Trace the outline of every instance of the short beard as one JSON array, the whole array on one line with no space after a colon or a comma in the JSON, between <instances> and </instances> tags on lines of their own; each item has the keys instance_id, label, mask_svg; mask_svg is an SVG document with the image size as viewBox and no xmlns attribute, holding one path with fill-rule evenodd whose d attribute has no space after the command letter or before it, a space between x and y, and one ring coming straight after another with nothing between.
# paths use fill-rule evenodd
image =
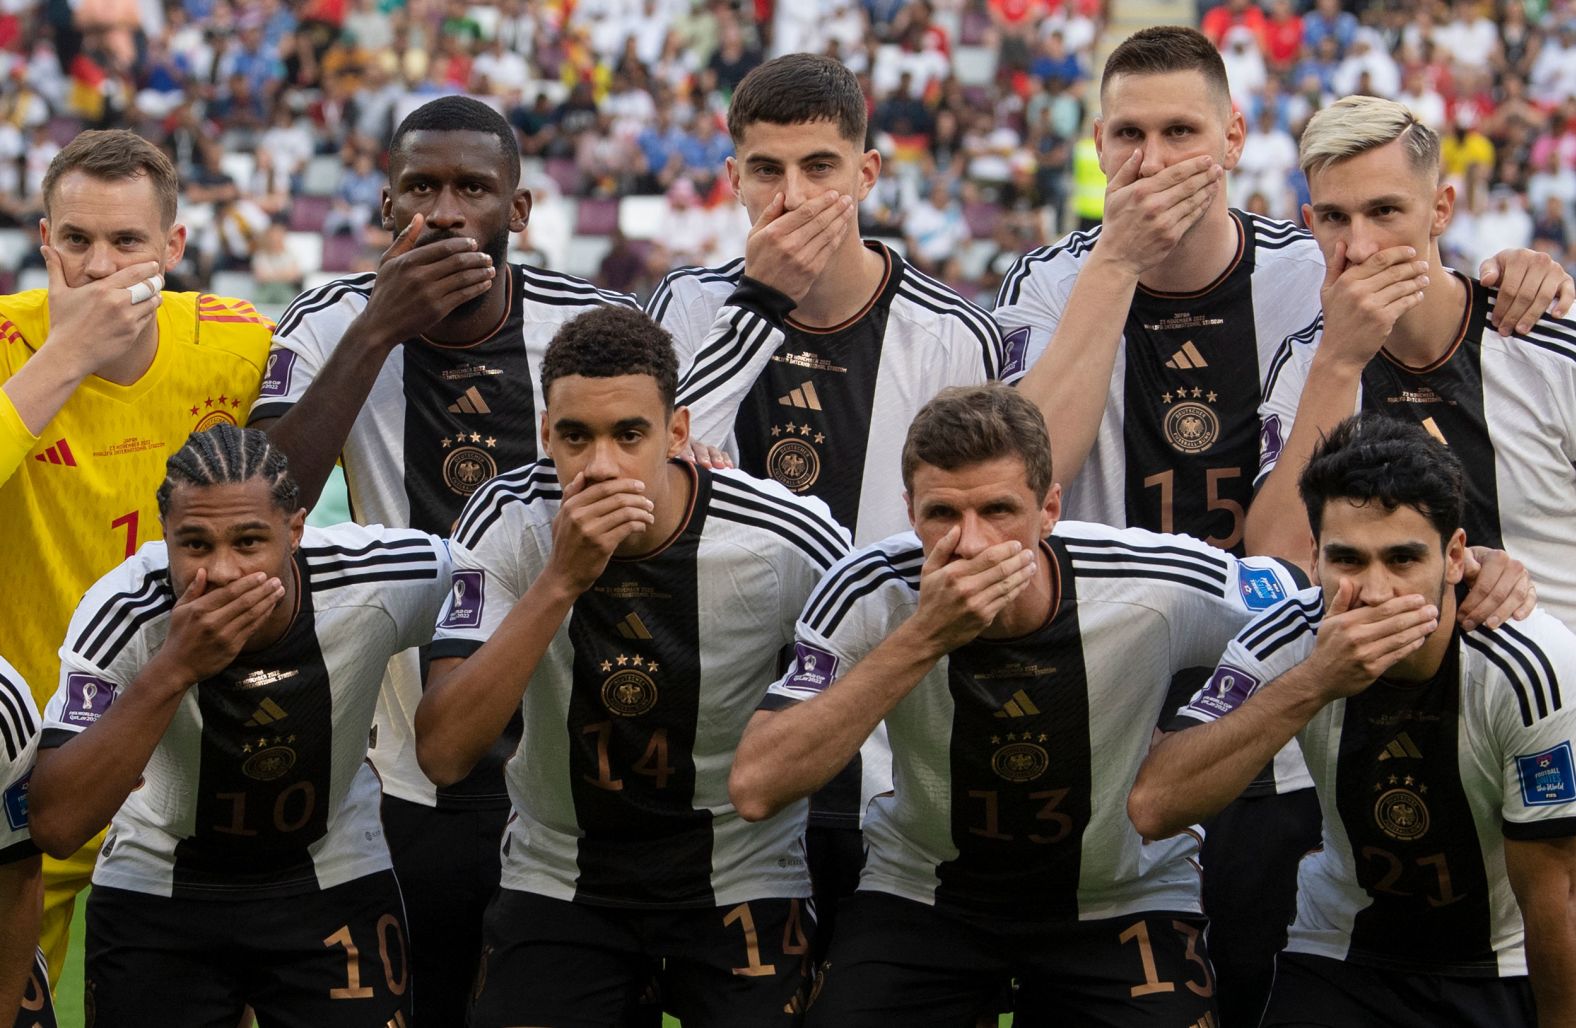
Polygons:
<instances>
[{"instance_id":1,"label":"short beard","mask_svg":"<svg viewBox=\"0 0 1576 1028\"><path fill-rule=\"evenodd\" d=\"M501 276L506 263L511 232L506 224L479 246L480 251L492 257L492 266ZM447 322L468 320L478 314L485 304L491 292L489 289L457 306L442 321ZM444 233L430 238L423 242L434 242L443 239L457 237L452 233ZM498 277L494 276L493 283L498 282Z\"/></svg>"}]
</instances>

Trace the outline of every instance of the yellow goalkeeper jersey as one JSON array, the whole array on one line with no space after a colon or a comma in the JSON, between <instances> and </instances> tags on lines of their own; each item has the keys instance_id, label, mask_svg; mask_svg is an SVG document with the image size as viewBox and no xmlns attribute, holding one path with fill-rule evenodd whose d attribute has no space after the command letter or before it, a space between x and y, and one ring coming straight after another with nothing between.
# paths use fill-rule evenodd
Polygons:
<instances>
[{"instance_id":1,"label":"yellow goalkeeper jersey","mask_svg":"<svg viewBox=\"0 0 1576 1028\"><path fill-rule=\"evenodd\" d=\"M190 433L224 422L242 425L258 391L274 325L245 301L194 293L165 292L158 314L158 350L152 365L137 382L122 387L93 375L87 378L37 437L31 434L4 391L0 391L0 523L5 555L0 564L0 648L25 678L40 705L56 692L59 665L57 653L70 618L86 589L149 540L162 537L155 498L167 458L182 446ZM47 290L0 296L0 382L10 378L43 345L49 330Z\"/></svg>"}]
</instances>

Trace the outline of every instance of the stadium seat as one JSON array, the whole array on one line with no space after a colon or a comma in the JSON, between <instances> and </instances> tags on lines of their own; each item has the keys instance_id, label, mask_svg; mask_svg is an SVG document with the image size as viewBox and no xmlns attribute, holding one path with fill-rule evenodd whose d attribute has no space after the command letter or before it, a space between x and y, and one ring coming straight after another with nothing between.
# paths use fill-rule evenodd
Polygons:
<instances>
[{"instance_id":1,"label":"stadium seat","mask_svg":"<svg viewBox=\"0 0 1576 1028\"><path fill-rule=\"evenodd\" d=\"M314 272L323 267L324 245L324 238L317 233L297 232L287 232L286 237L286 245L294 256L303 274Z\"/></svg>"},{"instance_id":2,"label":"stadium seat","mask_svg":"<svg viewBox=\"0 0 1576 1028\"><path fill-rule=\"evenodd\" d=\"M577 235L606 236L610 235L619 227L621 202L618 198L596 197L583 199L579 202L574 230Z\"/></svg>"},{"instance_id":3,"label":"stadium seat","mask_svg":"<svg viewBox=\"0 0 1576 1028\"><path fill-rule=\"evenodd\" d=\"M309 291L325 285L340 277L337 273L323 271L316 271L303 276L303 291Z\"/></svg>"},{"instance_id":4,"label":"stadium seat","mask_svg":"<svg viewBox=\"0 0 1576 1028\"><path fill-rule=\"evenodd\" d=\"M334 195L338 188L343 172L343 165L337 155L316 155L309 160L303 172L302 192L309 195L326 197Z\"/></svg>"},{"instance_id":5,"label":"stadium seat","mask_svg":"<svg viewBox=\"0 0 1576 1028\"><path fill-rule=\"evenodd\" d=\"M324 239L321 254L321 268L326 271L341 273L350 271L360 256L363 248L360 239L354 235L336 235Z\"/></svg>"},{"instance_id":6,"label":"stadium seat","mask_svg":"<svg viewBox=\"0 0 1576 1028\"><path fill-rule=\"evenodd\" d=\"M602 260L613 247L613 241L605 235L573 235L569 241L562 270L570 274L589 279L597 278Z\"/></svg>"},{"instance_id":7,"label":"stadium seat","mask_svg":"<svg viewBox=\"0 0 1576 1028\"><path fill-rule=\"evenodd\" d=\"M32 267L21 271L17 277L16 290L20 292L36 289L46 289L48 285L48 274L45 268Z\"/></svg>"},{"instance_id":8,"label":"stadium seat","mask_svg":"<svg viewBox=\"0 0 1576 1028\"><path fill-rule=\"evenodd\" d=\"M997 68L997 53L993 48L985 46L959 46L954 49L953 62L955 76L959 83L966 87L973 86L988 87L994 82Z\"/></svg>"},{"instance_id":9,"label":"stadium seat","mask_svg":"<svg viewBox=\"0 0 1576 1028\"><path fill-rule=\"evenodd\" d=\"M999 204L976 200L964 202L964 217L969 227L971 236L975 239L987 239L993 236L1002 214Z\"/></svg>"},{"instance_id":10,"label":"stadium seat","mask_svg":"<svg viewBox=\"0 0 1576 1028\"><path fill-rule=\"evenodd\" d=\"M582 191L583 175L573 158L554 157L546 160L546 172L558 186L562 194L570 196L577 195Z\"/></svg>"},{"instance_id":11,"label":"stadium seat","mask_svg":"<svg viewBox=\"0 0 1576 1028\"><path fill-rule=\"evenodd\" d=\"M650 196L626 196L620 201L619 214L619 228L628 239L653 239L661 232L668 205L665 195Z\"/></svg>"},{"instance_id":12,"label":"stadium seat","mask_svg":"<svg viewBox=\"0 0 1576 1028\"><path fill-rule=\"evenodd\" d=\"M254 297L257 286L255 278L249 272L231 271L216 271L211 277L208 292L221 296L244 298Z\"/></svg>"},{"instance_id":13,"label":"stadium seat","mask_svg":"<svg viewBox=\"0 0 1576 1028\"><path fill-rule=\"evenodd\" d=\"M289 230L299 232L321 232L332 203L329 197L303 195L294 198L290 210L288 224Z\"/></svg>"},{"instance_id":14,"label":"stadium seat","mask_svg":"<svg viewBox=\"0 0 1576 1028\"><path fill-rule=\"evenodd\" d=\"M83 129L82 122L78 118L70 116L58 116L50 119L46 127L47 136L59 146L63 147L73 140Z\"/></svg>"},{"instance_id":15,"label":"stadium seat","mask_svg":"<svg viewBox=\"0 0 1576 1028\"><path fill-rule=\"evenodd\" d=\"M249 191L251 182L256 165L256 160L253 154L245 152L226 151L220 159L221 169L232 178L238 187L244 191Z\"/></svg>"},{"instance_id":16,"label":"stadium seat","mask_svg":"<svg viewBox=\"0 0 1576 1028\"><path fill-rule=\"evenodd\" d=\"M33 244L27 232L19 229L0 229L0 269L14 271L18 268L23 257Z\"/></svg>"}]
</instances>

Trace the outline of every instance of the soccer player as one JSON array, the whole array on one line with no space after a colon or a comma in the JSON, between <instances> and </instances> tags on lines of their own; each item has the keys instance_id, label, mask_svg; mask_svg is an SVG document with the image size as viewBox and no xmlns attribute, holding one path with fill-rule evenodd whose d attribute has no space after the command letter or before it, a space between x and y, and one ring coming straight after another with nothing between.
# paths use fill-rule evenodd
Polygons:
<instances>
[{"instance_id":1,"label":"soccer player","mask_svg":"<svg viewBox=\"0 0 1576 1028\"><path fill-rule=\"evenodd\" d=\"M606 303L635 306L632 297L598 290L580 279L505 261L510 235L526 228L532 198L519 184L519 155L512 129L496 111L475 99L443 97L418 108L401 123L390 145L389 183L383 198L384 225L398 235L376 272L344 277L301 295L281 319L252 425L264 428L288 454L308 500L316 497L338 458L343 463L355 521L449 534L467 498L494 474L536 459L537 372L548 342L564 320ZM383 817L406 900L425 1016L440 1024L462 1024L480 950L482 914L499 881L498 845L509 806L501 769L519 736L515 725L469 777L439 790L420 772L410 723L420 698L424 656L415 649L398 654L389 666L370 753L384 785Z\"/></svg>"},{"instance_id":2,"label":"soccer player","mask_svg":"<svg viewBox=\"0 0 1576 1028\"><path fill-rule=\"evenodd\" d=\"M1373 412L1342 422L1314 452L1300 475L1300 491L1311 527L1315 586L1273 607L1237 636L1216 669L1145 763L1129 799L1133 820L1147 838L1160 840L1223 807L1281 745L1296 737L1313 773L1324 817L1323 845L1301 863L1296 921L1278 963L1265 1026L1387 1025L1396 1028L1550 1026L1576 1023L1576 761L1571 754L1576 717L1563 703L1559 684L1576 677L1576 635L1542 610L1516 625L1462 629L1454 616L1465 551L1463 461L1416 425Z\"/></svg>"},{"instance_id":3,"label":"soccer player","mask_svg":"<svg viewBox=\"0 0 1576 1028\"><path fill-rule=\"evenodd\" d=\"M418 531L347 525L309 529L284 457L263 433L223 426L193 436L171 459L157 496L166 540L148 545L89 589L65 636L59 689L48 706L31 793L32 835L47 852L68 854L110 822L87 911L86 1002L117 1025L234 1024L249 1005L264 1023L385 1027L411 1018L411 981L400 894L379 820L377 777L364 758L382 671L393 653L427 639L448 588L449 560L442 540Z\"/></svg>"},{"instance_id":4,"label":"soccer player","mask_svg":"<svg viewBox=\"0 0 1576 1028\"><path fill-rule=\"evenodd\" d=\"M505 837L502 885L487 914L483 965L470 1025L626 1024L658 971L666 1003L686 1024L795 1024L808 961L809 884L801 842L803 804L761 824L745 824L728 801L727 777L739 735L792 638L795 615L820 577L847 550L847 535L819 500L796 497L777 484L673 459L688 448L688 415L674 405L678 364L667 334L641 313L611 306L579 316L561 328L542 363L544 460L500 475L468 502L453 541L454 585L433 646L433 669L415 721L422 768L439 784L461 779L522 711L525 737L506 769L514 811Z\"/></svg>"},{"instance_id":5,"label":"soccer player","mask_svg":"<svg viewBox=\"0 0 1576 1028\"><path fill-rule=\"evenodd\" d=\"M9 663L0 657L0 807L4 807L0 822L0 1024L22 1028L55 1028L56 1023L43 955L36 945L42 908L43 884L40 855L30 837L28 825L28 791L40 726L37 709L27 684Z\"/></svg>"},{"instance_id":6,"label":"soccer player","mask_svg":"<svg viewBox=\"0 0 1576 1028\"><path fill-rule=\"evenodd\" d=\"M753 223L744 257L717 268L684 268L669 274L647 308L673 336L684 370L678 401L690 408L693 436L722 443L745 471L823 500L861 546L907 528L898 470L902 440L892 426L908 424L923 403L944 386L980 384L1013 372L990 317L880 243L859 238L857 206L875 185L882 166L879 151L865 148L868 111L855 75L830 57L793 53L767 62L747 75L731 98L727 122L736 153L725 164L730 183ZM817 894L825 900L853 891L862 850L857 830L870 798L890 787L890 757L878 732L857 761L811 804L809 847ZM835 908L821 903L822 926L829 930Z\"/></svg>"},{"instance_id":7,"label":"soccer player","mask_svg":"<svg viewBox=\"0 0 1576 1028\"><path fill-rule=\"evenodd\" d=\"M178 185L175 169L160 150L128 131L83 132L53 158L43 182L45 216L40 225L49 288L0 297L0 501L0 523L5 526L9 558L0 562L0 594L15 598L7 613L3 647L43 707L58 676L57 650L77 601L91 584L159 532L153 498L167 458L194 430L238 422L256 394L272 326L244 300L162 291L162 276L182 258L187 232L176 220ZM46 903L42 934L53 978L64 961L74 899L92 871L96 846L69 860L45 859Z\"/></svg>"},{"instance_id":8,"label":"soccer player","mask_svg":"<svg viewBox=\"0 0 1576 1028\"><path fill-rule=\"evenodd\" d=\"M1308 523L1296 495L1296 480L1319 439L1355 410L1379 411L1417 423L1453 449L1467 470L1465 527L1468 542L1507 549L1528 565L1545 610L1576 627L1576 582L1569 573L1576 555L1568 525L1576 495L1576 322L1546 316L1515 333L1494 328L1492 315L1504 302L1499 292L1444 267L1437 242L1453 216L1455 188L1441 180L1438 136L1400 104L1376 97L1347 97L1315 114L1302 138L1301 159L1313 200L1303 210L1330 265L1323 284L1323 329L1304 341L1289 341L1264 406L1267 475L1249 518L1264 551L1301 560ZM1415 252L1429 264L1422 286L1394 271L1395 254Z\"/></svg>"},{"instance_id":9,"label":"soccer player","mask_svg":"<svg viewBox=\"0 0 1576 1028\"><path fill-rule=\"evenodd\" d=\"M1046 416L1070 519L1185 533L1241 555L1261 448L1260 408L1278 349L1287 337L1304 338L1316 332L1324 265L1316 243L1299 227L1229 208L1223 175L1237 164L1245 133L1242 115L1232 110L1224 66L1215 47L1195 29L1163 25L1133 34L1112 52L1103 72L1095 141L1108 182L1104 224L1023 256L1005 278L995 314L1012 352L1028 351L1021 387ZM1281 755L1244 796L1211 824L1205 847L1205 892L1226 1028L1253 1023L1269 986L1270 955L1280 947L1291 913L1296 859L1318 840L1317 806L1294 751ZM1525 287L1511 310L1546 306L1569 277L1546 255L1514 250L1498 256L1507 283ZM1479 577L1462 615L1479 620L1508 615L1503 599L1515 575ZM1208 674L1207 667L1184 677L1179 702ZM1403 259L1394 274L1417 278L1422 269Z\"/></svg>"},{"instance_id":10,"label":"soccer player","mask_svg":"<svg viewBox=\"0 0 1576 1028\"><path fill-rule=\"evenodd\" d=\"M1240 559L1187 537L1062 522L1046 430L1037 409L1016 390L996 385L946 390L924 407L908 431L901 468L914 530L858 550L823 579L800 617L794 661L749 723L735 759L730 795L746 818L767 818L821 786L885 718L894 758L894 793L875 799L867 823L868 856L859 889L840 914L819 996L809 1009L812 1026L966 1024L1011 976L1020 981L1016 1012L1029 1024L1207 1025L1216 1016L1192 837L1144 847L1124 814L1126 794L1162 710L1172 673L1213 659L1255 610L1297 588L1298 573L1269 558Z\"/></svg>"}]
</instances>

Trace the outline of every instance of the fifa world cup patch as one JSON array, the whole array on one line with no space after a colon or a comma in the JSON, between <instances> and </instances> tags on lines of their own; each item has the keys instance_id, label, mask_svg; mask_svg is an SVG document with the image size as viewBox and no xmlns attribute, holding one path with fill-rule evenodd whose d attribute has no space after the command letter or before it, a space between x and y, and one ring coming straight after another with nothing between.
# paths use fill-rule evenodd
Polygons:
<instances>
[{"instance_id":1,"label":"fifa world cup patch","mask_svg":"<svg viewBox=\"0 0 1576 1028\"><path fill-rule=\"evenodd\" d=\"M1005 357L1000 377L1005 380L1026 370L1031 332L1030 326L1024 326L1004 335L1003 339L1005 352Z\"/></svg>"},{"instance_id":2,"label":"fifa world cup patch","mask_svg":"<svg viewBox=\"0 0 1576 1028\"><path fill-rule=\"evenodd\" d=\"M1272 414L1263 419L1260 435L1261 466L1277 460L1284 446L1281 420L1278 415Z\"/></svg>"},{"instance_id":3,"label":"fifa world cup patch","mask_svg":"<svg viewBox=\"0 0 1576 1028\"><path fill-rule=\"evenodd\" d=\"M477 628L481 627L484 602L484 572L480 570L455 570L452 575L452 583L448 607L440 623L442 628Z\"/></svg>"},{"instance_id":4,"label":"fifa world cup patch","mask_svg":"<svg viewBox=\"0 0 1576 1028\"><path fill-rule=\"evenodd\" d=\"M260 397L280 397L288 395L292 376L293 367L298 355L293 351L282 349L275 349L267 357L259 392Z\"/></svg>"},{"instance_id":5,"label":"fifa world cup patch","mask_svg":"<svg viewBox=\"0 0 1576 1028\"><path fill-rule=\"evenodd\" d=\"M794 666L786 684L791 688L815 692L823 691L834 679L839 661L837 656L815 646L796 641Z\"/></svg>"},{"instance_id":6,"label":"fifa world cup patch","mask_svg":"<svg viewBox=\"0 0 1576 1028\"><path fill-rule=\"evenodd\" d=\"M72 673L67 677L67 703L60 719L67 725L86 727L97 722L112 703L116 692L115 684L88 674Z\"/></svg>"},{"instance_id":7,"label":"fifa world cup patch","mask_svg":"<svg viewBox=\"0 0 1576 1028\"><path fill-rule=\"evenodd\" d=\"M23 829L28 825L28 796L31 773L7 788L2 795L6 821L11 830L16 831Z\"/></svg>"},{"instance_id":8,"label":"fifa world cup patch","mask_svg":"<svg viewBox=\"0 0 1576 1028\"><path fill-rule=\"evenodd\" d=\"M1566 741L1553 748L1534 755L1517 757L1516 762L1524 804L1528 806L1537 806L1561 804L1576 800L1576 763L1573 759L1571 742Z\"/></svg>"},{"instance_id":9,"label":"fifa world cup patch","mask_svg":"<svg viewBox=\"0 0 1576 1028\"><path fill-rule=\"evenodd\" d=\"M1239 567L1239 589L1245 606L1252 610L1265 610L1286 597L1285 589L1273 571L1266 568L1256 568L1243 565Z\"/></svg>"},{"instance_id":10,"label":"fifa world cup patch","mask_svg":"<svg viewBox=\"0 0 1576 1028\"><path fill-rule=\"evenodd\" d=\"M1182 713L1202 720L1211 721L1230 713L1243 703L1261 683L1257 677L1242 669L1227 663L1221 663L1207 683L1190 702Z\"/></svg>"}]
</instances>

